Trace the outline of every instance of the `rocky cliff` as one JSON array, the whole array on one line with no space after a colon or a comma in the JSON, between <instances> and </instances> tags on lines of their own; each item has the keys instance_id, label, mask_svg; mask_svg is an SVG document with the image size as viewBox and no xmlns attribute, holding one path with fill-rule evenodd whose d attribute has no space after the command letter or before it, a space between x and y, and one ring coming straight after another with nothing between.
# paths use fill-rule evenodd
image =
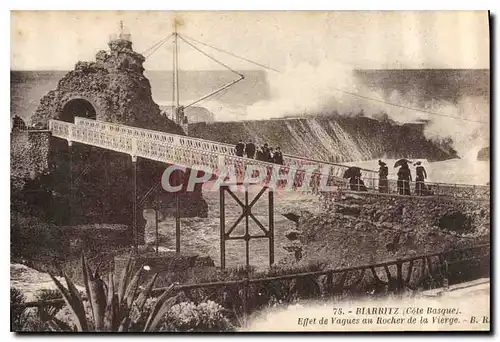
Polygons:
<instances>
[{"instance_id":1,"label":"rocky cliff","mask_svg":"<svg viewBox=\"0 0 500 342\"><path fill-rule=\"evenodd\" d=\"M259 145L267 142L272 147L280 146L284 153L333 162L342 162L366 160L381 158L424 158L431 161L457 158L457 153L451 146L449 141L438 142L427 139L424 134L424 124L410 124L398 125L388 120L377 120L361 116L349 117L332 115L332 116L286 119L251 121L203 123L189 124L189 136L235 144L241 139L245 141L251 139Z\"/></svg>"},{"instance_id":2,"label":"rocky cliff","mask_svg":"<svg viewBox=\"0 0 500 342\"><path fill-rule=\"evenodd\" d=\"M346 195L334 202L328 202L324 212L318 215L308 212L296 213L298 221L296 235L300 236L300 243L295 243L295 249L301 247L303 260L312 261L323 261L333 267L347 267L380 262L451 249L468 247L489 242L490 230L490 202L472 202L438 199L427 199L415 197L381 197L366 195Z\"/></svg>"},{"instance_id":3,"label":"rocky cliff","mask_svg":"<svg viewBox=\"0 0 500 342\"><path fill-rule=\"evenodd\" d=\"M477 156L477 160L482 161L489 161L490 159L490 147L484 147L478 152Z\"/></svg>"},{"instance_id":4,"label":"rocky cliff","mask_svg":"<svg viewBox=\"0 0 500 342\"><path fill-rule=\"evenodd\" d=\"M110 51L101 50L96 55L96 60L92 62L78 62L73 70L69 72L60 80L56 89L51 91L41 99L40 104L31 118L32 126L43 128L47 126L49 118L56 118L67 121L72 121L73 116L87 116L99 120L119 123L139 127L159 130L183 135L182 129L164 116L160 115L160 108L152 99L150 82L143 74L144 69L142 65L145 60L143 56L133 51L131 41L118 39L109 43Z\"/></svg>"},{"instance_id":5,"label":"rocky cliff","mask_svg":"<svg viewBox=\"0 0 500 342\"><path fill-rule=\"evenodd\" d=\"M42 130L47 128L49 119L53 118L69 122L73 122L75 116L117 123L178 134L184 134L182 128L161 114L159 106L152 100L150 83L143 73L144 57L133 51L131 41L123 39L117 39L109 42L110 51L99 51L93 62L78 62L73 70L67 73L59 82L57 87L42 98L36 111L27 121L33 129ZM69 208L71 207L72 223L108 223L132 225L133 177L132 162L130 156L78 144L74 144L70 151L67 141L51 137L47 139L44 134L39 136L46 139L35 145L31 139L20 139L18 134L29 134L25 132L12 132L13 150L17 150L17 142L30 141L29 146L38 146L31 154L17 159L12 169L19 170L18 175L45 172L44 182L49 182L57 201L63 206L58 209L62 214L59 223L69 223ZM156 184L160 182L161 176L167 165L140 159L137 162L137 195L139 200ZM193 193L182 194L182 216L206 216L207 206L201 195L201 186ZM159 197L164 210L173 205L173 196L161 190ZM37 161L36 165L45 165L45 170L33 169L32 155L42 158L44 162ZM152 201L145 201L138 209L139 226L143 225L142 213L143 205L148 205Z\"/></svg>"}]
</instances>

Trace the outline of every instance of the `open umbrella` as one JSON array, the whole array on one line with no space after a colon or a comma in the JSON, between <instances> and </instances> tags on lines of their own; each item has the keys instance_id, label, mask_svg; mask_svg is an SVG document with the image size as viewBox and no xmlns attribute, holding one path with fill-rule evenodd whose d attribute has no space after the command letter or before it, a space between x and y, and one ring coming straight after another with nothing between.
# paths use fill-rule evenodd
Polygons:
<instances>
[{"instance_id":1,"label":"open umbrella","mask_svg":"<svg viewBox=\"0 0 500 342\"><path fill-rule=\"evenodd\" d=\"M359 167L349 167L344 173L343 178L346 179L351 178L355 176L361 176L361 168Z\"/></svg>"},{"instance_id":2,"label":"open umbrella","mask_svg":"<svg viewBox=\"0 0 500 342\"><path fill-rule=\"evenodd\" d=\"M403 164L410 164L413 162L409 160L403 158L403 159L398 160L394 165L394 169L395 168L405 165Z\"/></svg>"}]
</instances>

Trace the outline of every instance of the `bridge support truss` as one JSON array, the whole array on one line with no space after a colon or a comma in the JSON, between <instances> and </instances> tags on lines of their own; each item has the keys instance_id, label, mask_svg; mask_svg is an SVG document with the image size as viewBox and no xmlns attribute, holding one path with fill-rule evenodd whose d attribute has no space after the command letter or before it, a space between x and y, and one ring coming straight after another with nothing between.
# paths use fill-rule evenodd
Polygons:
<instances>
[{"instance_id":1,"label":"bridge support truss","mask_svg":"<svg viewBox=\"0 0 500 342\"><path fill-rule=\"evenodd\" d=\"M135 254L138 254L139 239L137 223L137 158L136 156L132 156L132 161L133 183L133 201L132 199L133 205L133 222L134 242L134 250Z\"/></svg>"},{"instance_id":2,"label":"bridge support truss","mask_svg":"<svg viewBox=\"0 0 500 342\"><path fill-rule=\"evenodd\" d=\"M72 225L73 223L73 170L73 156L72 145L72 141L69 140L68 143L69 164L69 168L68 166L69 172L69 224Z\"/></svg>"},{"instance_id":3,"label":"bridge support truss","mask_svg":"<svg viewBox=\"0 0 500 342\"><path fill-rule=\"evenodd\" d=\"M220 202L220 247L221 269L225 269L226 259L226 241L233 240L245 240L245 246L246 268L250 266L249 242L253 239L260 239L264 238L269 240L269 265L274 264L274 191L265 185L249 204L249 198L248 185L238 183L233 185L244 185L244 201L241 201L231 189L231 185L221 185L219 190ZM226 223L225 206L226 194L230 195L242 209L242 213L230 228L226 231ZM267 190L268 194L268 227L266 228L255 216L252 212L252 208ZM249 231L250 226L249 223L251 218L263 232L263 234L257 235L251 235ZM245 231L244 235L237 236L231 235L235 229L244 219L244 223Z\"/></svg>"}]
</instances>

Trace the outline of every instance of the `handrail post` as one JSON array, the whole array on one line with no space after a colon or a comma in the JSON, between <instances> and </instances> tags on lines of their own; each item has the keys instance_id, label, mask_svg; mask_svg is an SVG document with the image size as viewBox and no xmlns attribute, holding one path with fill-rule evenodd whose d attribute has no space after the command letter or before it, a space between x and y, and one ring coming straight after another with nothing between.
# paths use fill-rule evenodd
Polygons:
<instances>
[{"instance_id":1,"label":"handrail post","mask_svg":"<svg viewBox=\"0 0 500 342\"><path fill-rule=\"evenodd\" d=\"M449 289L449 275L448 262L445 254L443 257L444 257L444 274L443 283L443 287L447 292Z\"/></svg>"},{"instance_id":2,"label":"handrail post","mask_svg":"<svg viewBox=\"0 0 500 342\"><path fill-rule=\"evenodd\" d=\"M131 140L131 146L132 152L131 150L132 157L133 159L136 155L137 157L137 139L134 137L132 137Z\"/></svg>"},{"instance_id":3,"label":"handrail post","mask_svg":"<svg viewBox=\"0 0 500 342\"><path fill-rule=\"evenodd\" d=\"M42 323L44 322L43 312L44 304L44 300L40 300L38 304L37 309L38 318L41 324Z\"/></svg>"},{"instance_id":4,"label":"handrail post","mask_svg":"<svg viewBox=\"0 0 500 342\"><path fill-rule=\"evenodd\" d=\"M222 184L219 189L220 211L220 257L221 269L224 270L225 268L225 197L224 199L225 193L225 188Z\"/></svg>"},{"instance_id":5,"label":"handrail post","mask_svg":"<svg viewBox=\"0 0 500 342\"><path fill-rule=\"evenodd\" d=\"M136 255L138 254L139 236L138 238L137 216L137 158L136 156L132 156L133 188L133 200L132 198L133 206L133 221L134 243L134 251Z\"/></svg>"},{"instance_id":6,"label":"handrail post","mask_svg":"<svg viewBox=\"0 0 500 342\"><path fill-rule=\"evenodd\" d=\"M402 264L401 259L397 259L397 265L396 263L397 273L397 293L401 293L403 291L404 287L402 272Z\"/></svg>"},{"instance_id":7,"label":"handrail post","mask_svg":"<svg viewBox=\"0 0 500 342\"><path fill-rule=\"evenodd\" d=\"M249 283L248 274L247 274L244 279L243 282L243 290L242 288L243 296L242 300L243 318L244 326L246 326L247 322L247 317L249 312L248 307L248 289Z\"/></svg>"},{"instance_id":8,"label":"handrail post","mask_svg":"<svg viewBox=\"0 0 500 342\"><path fill-rule=\"evenodd\" d=\"M176 254L180 254L180 208L180 198L178 193L175 194L176 208Z\"/></svg>"},{"instance_id":9,"label":"handrail post","mask_svg":"<svg viewBox=\"0 0 500 342\"><path fill-rule=\"evenodd\" d=\"M155 229L156 237L155 235L156 241L155 240L156 245L156 255L158 255L159 251L159 207L159 196L158 191L156 191L155 196Z\"/></svg>"},{"instance_id":10,"label":"handrail post","mask_svg":"<svg viewBox=\"0 0 500 342\"><path fill-rule=\"evenodd\" d=\"M333 272L331 271L330 270L327 274L327 280L326 278L327 288L327 294L330 295L332 294L333 288Z\"/></svg>"},{"instance_id":11,"label":"handrail post","mask_svg":"<svg viewBox=\"0 0 500 342\"><path fill-rule=\"evenodd\" d=\"M72 225L73 223L73 199L72 201L73 195L73 171L72 173L73 165L73 158L72 145L72 141L68 139L68 144L69 164L69 176L70 180L69 189L69 224Z\"/></svg>"},{"instance_id":12,"label":"handrail post","mask_svg":"<svg viewBox=\"0 0 500 342\"><path fill-rule=\"evenodd\" d=\"M269 188L268 189L269 221L269 262L270 268L274 263L274 194L273 189Z\"/></svg>"}]
</instances>

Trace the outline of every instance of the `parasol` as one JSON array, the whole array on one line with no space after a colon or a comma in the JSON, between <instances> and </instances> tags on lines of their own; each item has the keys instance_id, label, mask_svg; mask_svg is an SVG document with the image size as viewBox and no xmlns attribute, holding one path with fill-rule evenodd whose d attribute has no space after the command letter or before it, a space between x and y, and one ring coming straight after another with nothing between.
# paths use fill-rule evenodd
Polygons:
<instances>
[{"instance_id":1,"label":"parasol","mask_svg":"<svg viewBox=\"0 0 500 342\"><path fill-rule=\"evenodd\" d=\"M357 176L361 176L361 168L359 167L349 167L344 173L343 178L347 179L350 178Z\"/></svg>"},{"instance_id":2,"label":"parasol","mask_svg":"<svg viewBox=\"0 0 500 342\"><path fill-rule=\"evenodd\" d=\"M413 162L409 160L403 158L403 159L398 160L394 165L394 168L396 168L400 166L403 166L405 164L410 164Z\"/></svg>"}]
</instances>

